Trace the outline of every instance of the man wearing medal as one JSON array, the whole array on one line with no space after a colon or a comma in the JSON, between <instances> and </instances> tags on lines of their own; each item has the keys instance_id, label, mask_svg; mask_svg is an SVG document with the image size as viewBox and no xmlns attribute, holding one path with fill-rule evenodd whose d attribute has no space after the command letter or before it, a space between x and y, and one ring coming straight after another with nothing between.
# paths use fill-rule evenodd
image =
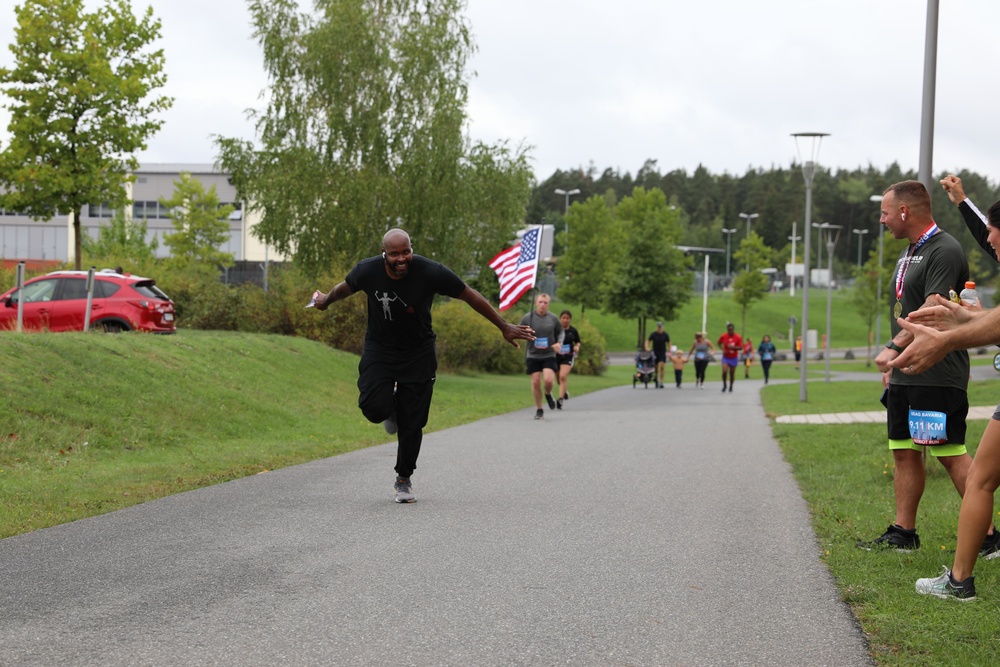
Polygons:
<instances>
[{"instance_id":1,"label":"man wearing medal","mask_svg":"<svg viewBox=\"0 0 1000 667\"><path fill-rule=\"evenodd\" d=\"M918 309L934 294L945 296L969 279L968 262L962 247L956 239L938 228L932 217L930 194L921 182L910 180L891 185L883 194L880 222L896 239L908 239L910 243L898 258L891 286L892 338L875 359L886 389L888 443L894 459L895 520L881 537L857 544L864 549L888 548L906 551L919 548L920 542L916 529L916 513L925 486L924 448L944 466L960 496L964 495L967 475L972 462L965 445L968 405L967 388L970 369L968 353L964 350L951 351L936 364L919 374L907 374L889 365L913 339L912 334L899 326L896 320Z\"/></svg>"}]
</instances>

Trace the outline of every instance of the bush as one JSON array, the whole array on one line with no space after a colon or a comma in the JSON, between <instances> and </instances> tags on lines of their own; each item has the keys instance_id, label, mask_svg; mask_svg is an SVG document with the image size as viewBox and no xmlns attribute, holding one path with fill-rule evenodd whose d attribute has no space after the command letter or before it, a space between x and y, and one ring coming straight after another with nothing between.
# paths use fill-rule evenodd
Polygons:
<instances>
[{"instance_id":1,"label":"bush","mask_svg":"<svg viewBox=\"0 0 1000 667\"><path fill-rule=\"evenodd\" d=\"M523 349L519 350L506 342L496 327L461 300L450 300L433 308L434 329L437 334L437 355L439 367L448 371L468 370L509 374L523 370Z\"/></svg>"},{"instance_id":2,"label":"bush","mask_svg":"<svg viewBox=\"0 0 1000 667\"><path fill-rule=\"evenodd\" d=\"M362 353L367 324L367 299L363 293L338 302L323 312L304 308L314 290L328 291L342 280L347 271L343 266L333 266L319 277L309 278L295 265L276 266L270 271L267 292L253 284L231 286L220 282L217 268L207 264L189 263L182 265L156 259L123 268L128 272L151 277L174 300L179 328L219 330L301 336L356 355ZM506 342L494 325L460 300L448 300L433 307L439 365L446 371L471 371L501 374L524 373L524 341L519 349ZM607 366L605 339L585 316L573 323L580 332L583 344L573 372L583 375L601 375ZM523 313L507 313L508 322L519 322Z\"/></svg>"},{"instance_id":3,"label":"bush","mask_svg":"<svg viewBox=\"0 0 1000 667\"><path fill-rule=\"evenodd\" d=\"M607 348L605 339L598 329L591 324L584 314L580 319L575 318L572 324L579 332L582 341L579 355L574 363L573 372L582 375L602 375L607 368Z\"/></svg>"},{"instance_id":4,"label":"bush","mask_svg":"<svg viewBox=\"0 0 1000 667\"><path fill-rule=\"evenodd\" d=\"M460 301L452 301L434 308L434 328L438 335L437 344L439 364L446 370L473 370L501 374L514 374L523 373L525 369L524 355L526 342L522 342L520 349L513 347L502 338L494 326ZM574 373L582 375L600 375L607 369L606 342L603 335L584 317L573 323L580 333L583 342L580 353L574 365ZM524 313L514 312L506 316L509 322L520 323Z\"/></svg>"}]
</instances>

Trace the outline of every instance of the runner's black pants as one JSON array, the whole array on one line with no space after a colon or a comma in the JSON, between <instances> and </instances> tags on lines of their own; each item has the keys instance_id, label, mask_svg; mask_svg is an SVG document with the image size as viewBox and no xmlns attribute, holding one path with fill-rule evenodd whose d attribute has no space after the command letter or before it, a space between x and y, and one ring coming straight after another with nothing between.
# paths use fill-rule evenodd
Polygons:
<instances>
[{"instance_id":1,"label":"runner's black pants","mask_svg":"<svg viewBox=\"0 0 1000 667\"><path fill-rule=\"evenodd\" d=\"M709 362L708 358L702 360L696 359L695 362L696 380L701 383L704 383L705 379L706 372Z\"/></svg>"},{"instance_id":2,"label":"runner's black pants","mask_svg":"<svg viewBox=\"0 0 1000 667\"><path fill-rule=\"evenodd\" d=\"M422 430L427 423L435 379L436 367L436 357L432 348L427 352L414 353L407 357L398 357L368 350L367 346L359 364L359 407L366 418L373 423L380 423L391 417L395 411L398 430L397 437L397 459L395 469L398 476L408 478L414 471L422 442Z\"/></svg>"}]
</instances>

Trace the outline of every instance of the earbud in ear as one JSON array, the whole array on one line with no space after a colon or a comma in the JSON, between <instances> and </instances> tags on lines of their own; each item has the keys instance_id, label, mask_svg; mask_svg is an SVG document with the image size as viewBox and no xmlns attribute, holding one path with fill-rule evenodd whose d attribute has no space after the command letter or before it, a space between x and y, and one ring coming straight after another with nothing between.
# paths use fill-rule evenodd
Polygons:
<instances>
[{"instance_id":1,"label":"earbud in ear","mask_svg":"<svg viewBox=\"0 0 1000 667\"><path fill-rule=\"evenodd\" d=\"M904 223L906 219L906 215L905 212L901 214L901 218Z\"/></svg>"},{"instance_id":2,"label":"earbud in ear","mask_svg":"<svg viewBox=\"0 0 1000 667\"><path fill-rule=\"evenodd\" d=\"M386 254L384 251L382 254L383 259L386 259Z\"/></svg>"}]
</instances>

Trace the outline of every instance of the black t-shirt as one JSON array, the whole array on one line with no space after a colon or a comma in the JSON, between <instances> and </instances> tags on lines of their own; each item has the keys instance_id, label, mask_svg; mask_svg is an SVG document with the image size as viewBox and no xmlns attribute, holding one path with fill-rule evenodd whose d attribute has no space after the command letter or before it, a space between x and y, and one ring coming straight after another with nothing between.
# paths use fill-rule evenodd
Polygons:
<instances>
[{"instance_id":1,"label":"black t-shirt","mask_svg":"<svg viewBox=\"0 0 1000 667\"><path fill-rule=\"evenodd\" d=\"M657 354L662 356L666 355L667 346L670 342L669 334L666 331L660 332L655 331L650 334L649 339L652 343L652 351Z\"/></svg>"},{"instance_id":2,"label":"black t-shirt","mask_svg":"<svg viewBox=\"0 0 1000 667\"><path fill-rule=\"evenodd\" d=\"M418 255L413 255L407 275L398 281L387 275L381 255L360 261L349 273L344 281L354 291L364 291L368 298L368 318L365 347L387 352L417 352L433 348L435 336L432 327L431 308L435 295L440 294L456 298L464 291L466 284L455 273L443 265Z\"/></svg>"},{"instance_id":3,"label":"black t-shirt","mask_svg":"<svg viewBox=\"0 0 1000 667\"><path fill-rule=\"evenodd\" d=\"M564 329L564 337L561 348L563 352L556 356L558 357L565 358L571 358L573 355L573 347L578 343L582 343L578 332L571 324L568 328Z\"/></svg>"},{"instance_id":4,"label":"black t-shirt","mask_svg":"<svg viewBox=\"0 0 1000 667\"><path fill-rule=\"evenodd\" d=\"M896 300L895 290L901 271L903 292L901 300L901 316L905 317L911 312L918 309L932 293L947 297L949 289L960 290L970 276L966 255L958 241L944 231L939 231L915 251L910 247L901 251L889 290L890 305L894 307ZM947 353L942 360L923 373L909 376L898 369L892 370L891 383L898 385L951 387L967 390L970 366L967 350L957 350ZM901 330L895 317L890 316L891 334L895 335Z\"/></svg>"}]
</instances>

